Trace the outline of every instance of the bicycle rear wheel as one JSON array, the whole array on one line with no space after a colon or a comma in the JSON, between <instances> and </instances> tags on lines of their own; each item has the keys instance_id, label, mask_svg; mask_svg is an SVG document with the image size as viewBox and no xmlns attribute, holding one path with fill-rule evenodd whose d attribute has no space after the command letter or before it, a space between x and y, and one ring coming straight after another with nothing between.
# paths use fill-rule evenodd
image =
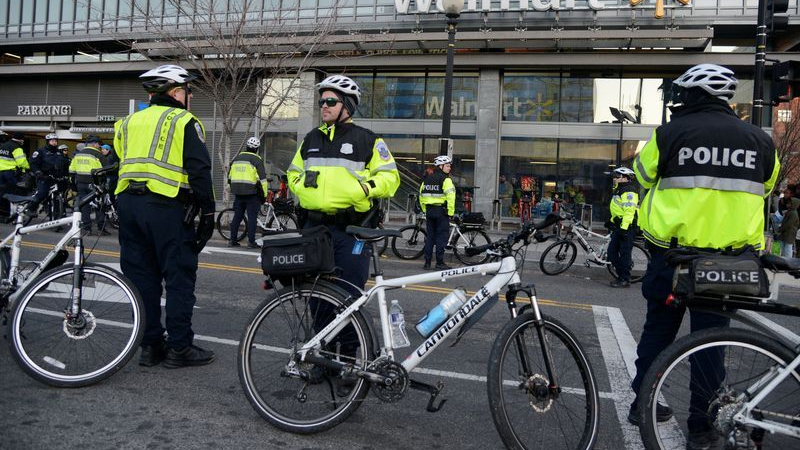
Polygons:
<instances>
[{"instance_id":1,"label":"bicycle rear wheel","mask_svg":"<svg viewBox=\"0 0 800 450\"><path fill-rule=\"evenodd\" d=\"M788 436L736 424L733 418L742 408L744 402L758 393L757 383L775 368L784 367L796 356L773 339L752 331L733 328L714 328L693 333L674 342L654 361L643 380L641 389L640 432L646 449L684 449L690 432L707 429L707 436L718 443L737 443L727 448L746 449L785 449L797 447L797 440ZM762 419L800 428L797 417L800 412L800 375L796 372L785 379L756 406L750 417L761 415ZM657 423L655 410L656 401L673 408L673 419Z\"/></svg>"},{"instance_id":2,"label":"bicycle rear wheel","mask_svg":"<svg viewBox=\"0 0 800 450\"><path fill-rule=\"evenodd\" d=\"M411 260L420 258L423 254L425 243L427 236L426 231L420 227L413 225L409 225L399 229L400 233L402 233L402 237L392 237L391 242L392 250L398 258L406 260Z\"/></svg>"},{"instance_id":3,"label":"bicycle rear wheel","mask_svg":"<svg viewBox=\"0 0 800 450\"><path fill-rule=\"evenodd\" d=\"M650 255L643 245L637 242L634 242L631 254L631 263L630 282L633 283L641 281L645 274L650 260ZM612 264L608 264L607 267L609 272L615 279L618 278L615 268Z\"/></svg>"},{"instance_id":4,"label":"bicycle rear wheel","mask_svg":"<svg viewBox=\"0 0 800 450\"><path fill-rule=\"evenodd\" d=\"M127 363L137 350L144 330L144 319L140 296L130 281L115 270L87 263L82 269L83 282L81 308L81 317L71 321L65 317L65 311L69 310L72 298L74 268L70 266L61 266L43 273L19 294L9 322L10 347L13 357L24 371L41 382L57 387L78 387L90 385L109 377Z\"/></svg>"},{"instance_id":5,"label":"bicycle rear wheel","mask_svg":"<svg viewBox=\"0 0 800 450\"><path fill-rule=\"evenodd\" d=\"M271 294L255 311L242 334L238 351L238 372L245 396L256 411L272 425L285 431L304 434L311 434L332 428L346 419L358 408L368 393L369 385L365 379L357 378L348 393L340 390L345 385L340 372L307 362L300 362L296 351L336 316L337 312L346 307L348 294L334 285L321 281L314 283L299 283L294 289L284 288ZM366 369L373 354L371 330L360 312L356 311L350 316L344 329L324 347L314 353L327 359L353 364L355 369Z\"/></svg>"},{"instance_id":6,"label":"bicycle rear wheel","mask_svg":"<svg viewBox=\"0 0 800 450\"><path fill-rule=\"evenodd\" d=\"M294 215L287 213L276 213L275 217L276 217L278 223L277 226L279 230L294 230L298 229L297 221ZM270 219L270 222L267 224L268 228L272 228L274 226L273 219Z\"/></svg>"},{"instance_id":7,"label":"bicycle rear wheel","mask_svg":"<svg viewBox=\"0 0 800 450\"><path fill-rule=\"evenodd\" d=\"M495 425L506 447L510 449L591 449L597 437L599 424L599 397L593 372L585 353L577 340L567 328L553 318L544 315L543 329L539 330L533 313L528 312L507 323L497 336L490 353L487 384L489 404ZM542 343L542 337L548 349L553 372L553 379L548 375Z\"/></svg>"},{"instance_id":8,"label":"bicycle rear wheel","mask_svg":"<svg viewBox=\"0 0 800 450\"><path fill-rule=\"evenodd\" d=\"M462 264L471 265L483 264L489 260L490 255L484 252L471 256L466 255L465 248L479 246L491 243L491 240L485 231L478 229L462 230L463 237L458 237L453 249L455 256Z\"/></svg>"},{"instance_id":9,"label":"bicycle rear wheel","mask_svg":"<svg viewBox=\"0 0 800 450\"><path fill-rule=\"evenodd\" d=\"M216 224L217 231L226 241L230 242L231 240L230 225L232 221L234 214L233 208L226 208L217 215ZM238 242L242 240L246 236L247 230L247 220L246 215L243 215L235 241Z\"/></svg>"},{"instance_id":10,"label":"bicycle rear wheel","mask_svg":"<svg viewBox=\"0 0 800 450\"><path fill-rule=\"evenodd\" d=\"M577 254L577 249L574 243L569 240L559 240L547 247L541 255L539 264L542 272L548 275L558 275L569 269L574 262Z\"/></svg>"}]
</instances>

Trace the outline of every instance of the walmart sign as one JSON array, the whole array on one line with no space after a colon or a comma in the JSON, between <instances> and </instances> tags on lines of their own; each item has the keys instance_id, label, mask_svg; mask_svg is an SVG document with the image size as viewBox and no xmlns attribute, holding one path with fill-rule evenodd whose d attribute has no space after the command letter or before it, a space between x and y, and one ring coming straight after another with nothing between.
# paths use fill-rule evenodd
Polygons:
<instances>
[{"instance_id":1,"label":"walmart sign","mask_svg":"<svg viewBox=\"0 0 800 450\"><path fill-rule=\"evenodd\" d=\"M492 6L492 0L468 0L466 0L464 12L481 12L524 11L571 10L576 8L576 0L500 0L499 8ZM396 9L398 13L407 14L445 12L440 0L413 0L414 5L412 9L412 0L395 0ZM586 4L590 10L603 10L605 6L602 0L586 0Z\"/></svg>"}]
</instances>

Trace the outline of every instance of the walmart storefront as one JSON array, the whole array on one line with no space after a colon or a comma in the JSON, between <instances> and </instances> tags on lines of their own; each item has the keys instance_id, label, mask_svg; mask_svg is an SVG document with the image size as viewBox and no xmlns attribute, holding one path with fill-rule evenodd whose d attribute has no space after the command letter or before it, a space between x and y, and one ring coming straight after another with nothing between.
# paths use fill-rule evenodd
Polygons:
<instances>
[{"instance_id":1,"label":"walmart storefront","mask_svg":"<svg viewBox=\"0 0 800 450\"><path fill-rule=\"evenodd\" d=\"M452 110L456 182L462 186L476 186L474 208L490 214L495 198L504 199L504 214L511 214L511 197L522 187L533 189L537 200L561 196L595 205L596 220L606 215L611 167L628 162L657 125L669 118L663 91L666 83L694 63L713 62L734 68L743 81L731 104L744 120L751 116L756 3L749 0L696 0L688 5L667 1L664 19L655 19L656 3L646 2L632 8L627 1L591 0L467 1L458 25ZM262 136L264 154L278 169L286 167L301 137L319 121L312 85L327 73L346 73L358 80L365 92L358 122L385 136L402 168L408 186L397 195L398 206L438 152L444 94L445 22L436 2L411 0L302 0L277 3L270 0L214 2L216 20L229 20L238 4L250 3L249 28L256 30L278 17L299 33L323 19L334 21L334 32L326 37L313 71L304 72L295 102L285 105L271 124L256 121L256 130L237 129L234 147L254 132ZM169 8L176 0L150 0L151 16L147 21L136 14L138 0L0 0L0 129L26 131L32 151L47 131L54 130L65 139L80 139L93 132L110 137L112 122L136 109L145 98L135 76L154 65L142 55L164 61L177 58L151 28L154 14L165 27L182 25L181 14ZM218 148L222 139L216 106L198 93L192 109L206 124L211 149ZM792 28L772 58L798 60ZM215 158L215 178L221 191L224 166ZM122 33L135 41L134 49L120 45ZM764 124L771 125L771 111L767 108ZM798 27L795 4L791 27Z\"/></svg>"}]
</instances>

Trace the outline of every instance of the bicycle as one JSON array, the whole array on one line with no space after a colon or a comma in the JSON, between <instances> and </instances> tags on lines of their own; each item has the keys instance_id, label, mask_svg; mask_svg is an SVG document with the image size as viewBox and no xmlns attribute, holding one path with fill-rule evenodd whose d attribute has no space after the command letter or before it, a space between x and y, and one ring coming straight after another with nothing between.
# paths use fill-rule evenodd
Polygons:
<instances>
[{"instance_id":1,"label":"bicycle","mask_svg":"<svg viewBox=\"0 0 800 450\"><path fill-rule=\"evenodd\" d=\"M114 193L109 190L106 190L102 195L91 202L93 208L96 212L96 214L104 214L106 217L105 223L110 224L115 229L119 229L119 219L115 199L112 195Z\"/></svg>"},{"instance_id":2,"label":"bicycle","mask_svg":"<svg viewBox=\"0 0 800 450\"><path fill-rule=\"evenodd\" d=\"M238 351L238 372L245 395L258 414L275 427L294 433L309 434L331 429L345 420L365 401L370 388L380 401L391 403L403 398L408 388L422 390L430 395L426 410L437 412L446 400L435 403L444 386L441 382L435 386L411 379L409 375L448 338L458 333L457 342L481 317L501 290L506 287L505 297L512 320L503 327L494 343L488 365L488 395L494 421L503 440L508 447L521 448L528 442L541 442L549 438L564 441L570 449L590 449L597 438L599 402L596 380L586 354L572 332L555 320L541 313L533 285L522 286L511 249L515 242L527 240L534 231L545 224L529 224L499 241L470 249L469 254L483 252L502 257L497 262L388 279L384 278L379 259L373 251L374 286L355 299L333 282L337 279L319 275L294 278L281 289L273 289L252 315L242 334ZM450 280L487 274L493 277L451 315L402 362L395 358L385 291L419 283ZM399 231L348 227L347 232L367 243L398 235ZM364 307L375 298L378 303L380 328L377 334ZM342 396L334 386L349 379L355 383ZM521 293L531 301L518 310L516 300ZM336 339L346 333L354 338L346 341ZM328 311L327 315L316 317L318 311ZM332 307L319 307L324 302Z\"/></svg>"},{"instance_id":3,"label":"bicycle","mask_svg":"<svg viewBox=\"0 0 800 450\"><path fill-rule=\"evenodd\" d=\"M450 229L446 249L452 250L457 259L463 264L468 265L483 264L489 260L490 255L484 254L470 256L465 253L465 248L480 246L491 242L489 236L483 229L483 223L467 222L457 215L450 224ZM419 259L423 254L427 233L423 225L425 220L424 214L419 214L414 225L408 225L398 229L402 236L392 237L391 242L392 250L398 258L406 260Z\"/></svg>"},{"instance_id":4,"label":"bicycle","mask_svg":"<svg viewBox=\"0 0 800 450\"><path fill-rule=\"evenodd\" d=\"M547 275L558 275L569 269L575 261L577 254L576 240L587 256L584 265L589 268L593 264L597 266L605 266L611 275L616 279L617 275L614 266L607 260L607 249L611 239L611 234L605 235L593 232L587 228L571 214L561 210L560 216L569 223L561 225L561 237L543 251L539 263L541 271ZM641 241L637 239L633 244L631 256L631 274L630 283L639 282L643 277L650 259L650 255ZM596 250L587 240L587 236L602 240L602 245Z\"/></svg>"},{"instance_id":5,"label":"bicycle","mask_svg":"<svg viewBox=\"0 0 800 450\"><path fill-rule=\"evenodd\" d=\"M764 312L799 317L800 308L777 302L777 289L772 285L770 298L735 295L697 295L685 304L690 307L725 316L745 324L750 328L712 328L689 334L675 341L654 361L643 380L640 396L644 399L639 411L641 437L647 449L684 449L688 433L689 413L706 418L714 440L727 449L780 449L797 448L800 432L800 337L764 319L758 312ZM772 255L764 255L759 258L763 267L772 274L773 285L781 272L800 279L800 260L785 259ZM724 369L716 378L710 369L708 376L691 376L692 365L711 364L722 362ZM655 399L671 408L675 417L665 422L656 422ZM695 398L694 409L689 408L689 398Z\"/></svg>"},{"instance_id":6,"label":"bicycle","mask_svg":"<svg viewBox=\"0 0 800 450\"><path fill-rule=\"evenodd\" d=\"M67 209L66 193L69 187L69 177L55 177L48 175L43 175L53 182L49 189L47 194L42 200L37 207L36 214L26 214L24 225L28 225L37 217L43 217L47 221L56 220L65 217Z\"/></svg>"},{"instance_id":7,"label":"bicycle","mask_svg":"<svg viewBox=\"0 0 800 450\"><path fill-rule=\"evenodd\" d=\"M86 262L81 227L81 215L79 207L68 217L25 227L25 205L33 198L6 194L5 198L9 200L17 214L14 229L0 244L0 308L7 319L9 344L13 358L26 373L38 381L56 387L82 387L106 379L126 364L137 350L144 330L143 306L137 290L124 275L110 268ZM25 264L20 260L23 237L29 234L62 226L69 226L63 237L41 261ZM89 203L103 188L95 184L95 193L79 200L80 204ZM69 246L74 246L73 264L62 265L69 258Z\"/></svg>"},{"instance_id":8,"label":"bicycle","mask_svg":"<svg viewBox=\"0 0 800 450\"><path fill-rule=\"evenodd\" d=\"M272 202L266 202L262 204L257 217L257 225L263 232L272 231L280 231L298 228L297 219L293 213L288 211L294 211L294 202L291 198L279 203L277 199ZM230 241L230 224L235 213L233 208L227 208L218 213L216 220L216 227L218 232L226 241ZM247 216L243 215L242 222L237 233L236 242L241 241L247 234Z\"/></svg>"}]
</instances>

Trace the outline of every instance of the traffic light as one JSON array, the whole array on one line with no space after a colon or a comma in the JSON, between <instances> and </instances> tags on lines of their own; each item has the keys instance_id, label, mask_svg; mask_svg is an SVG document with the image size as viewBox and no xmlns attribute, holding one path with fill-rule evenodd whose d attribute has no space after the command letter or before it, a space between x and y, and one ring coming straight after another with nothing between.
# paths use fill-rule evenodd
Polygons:
<instances>
[{"instance_id":1,"label":"traffic light","mask_svg":"<svg viewBox=\"0 0 800 450\"><path fill-rule=\"evenodd\" d=\"M765 23L767 32L769 34L785 31L788 27L789 20L789 16L787 12L789 4L789 0L767 0L767 11Z\"/></svg>"},{"instance_id":2,"label":"traffic light","mask_svg":"<svg viewBox=\"0 0 800 450\"><path fill-rule=\"evenodd\" d=\"M773 106L779 103L791 101L794 97L800 97L800 61L783 61L772 66L772 94L771 98Z\"/></svg>"}]
</instances>

